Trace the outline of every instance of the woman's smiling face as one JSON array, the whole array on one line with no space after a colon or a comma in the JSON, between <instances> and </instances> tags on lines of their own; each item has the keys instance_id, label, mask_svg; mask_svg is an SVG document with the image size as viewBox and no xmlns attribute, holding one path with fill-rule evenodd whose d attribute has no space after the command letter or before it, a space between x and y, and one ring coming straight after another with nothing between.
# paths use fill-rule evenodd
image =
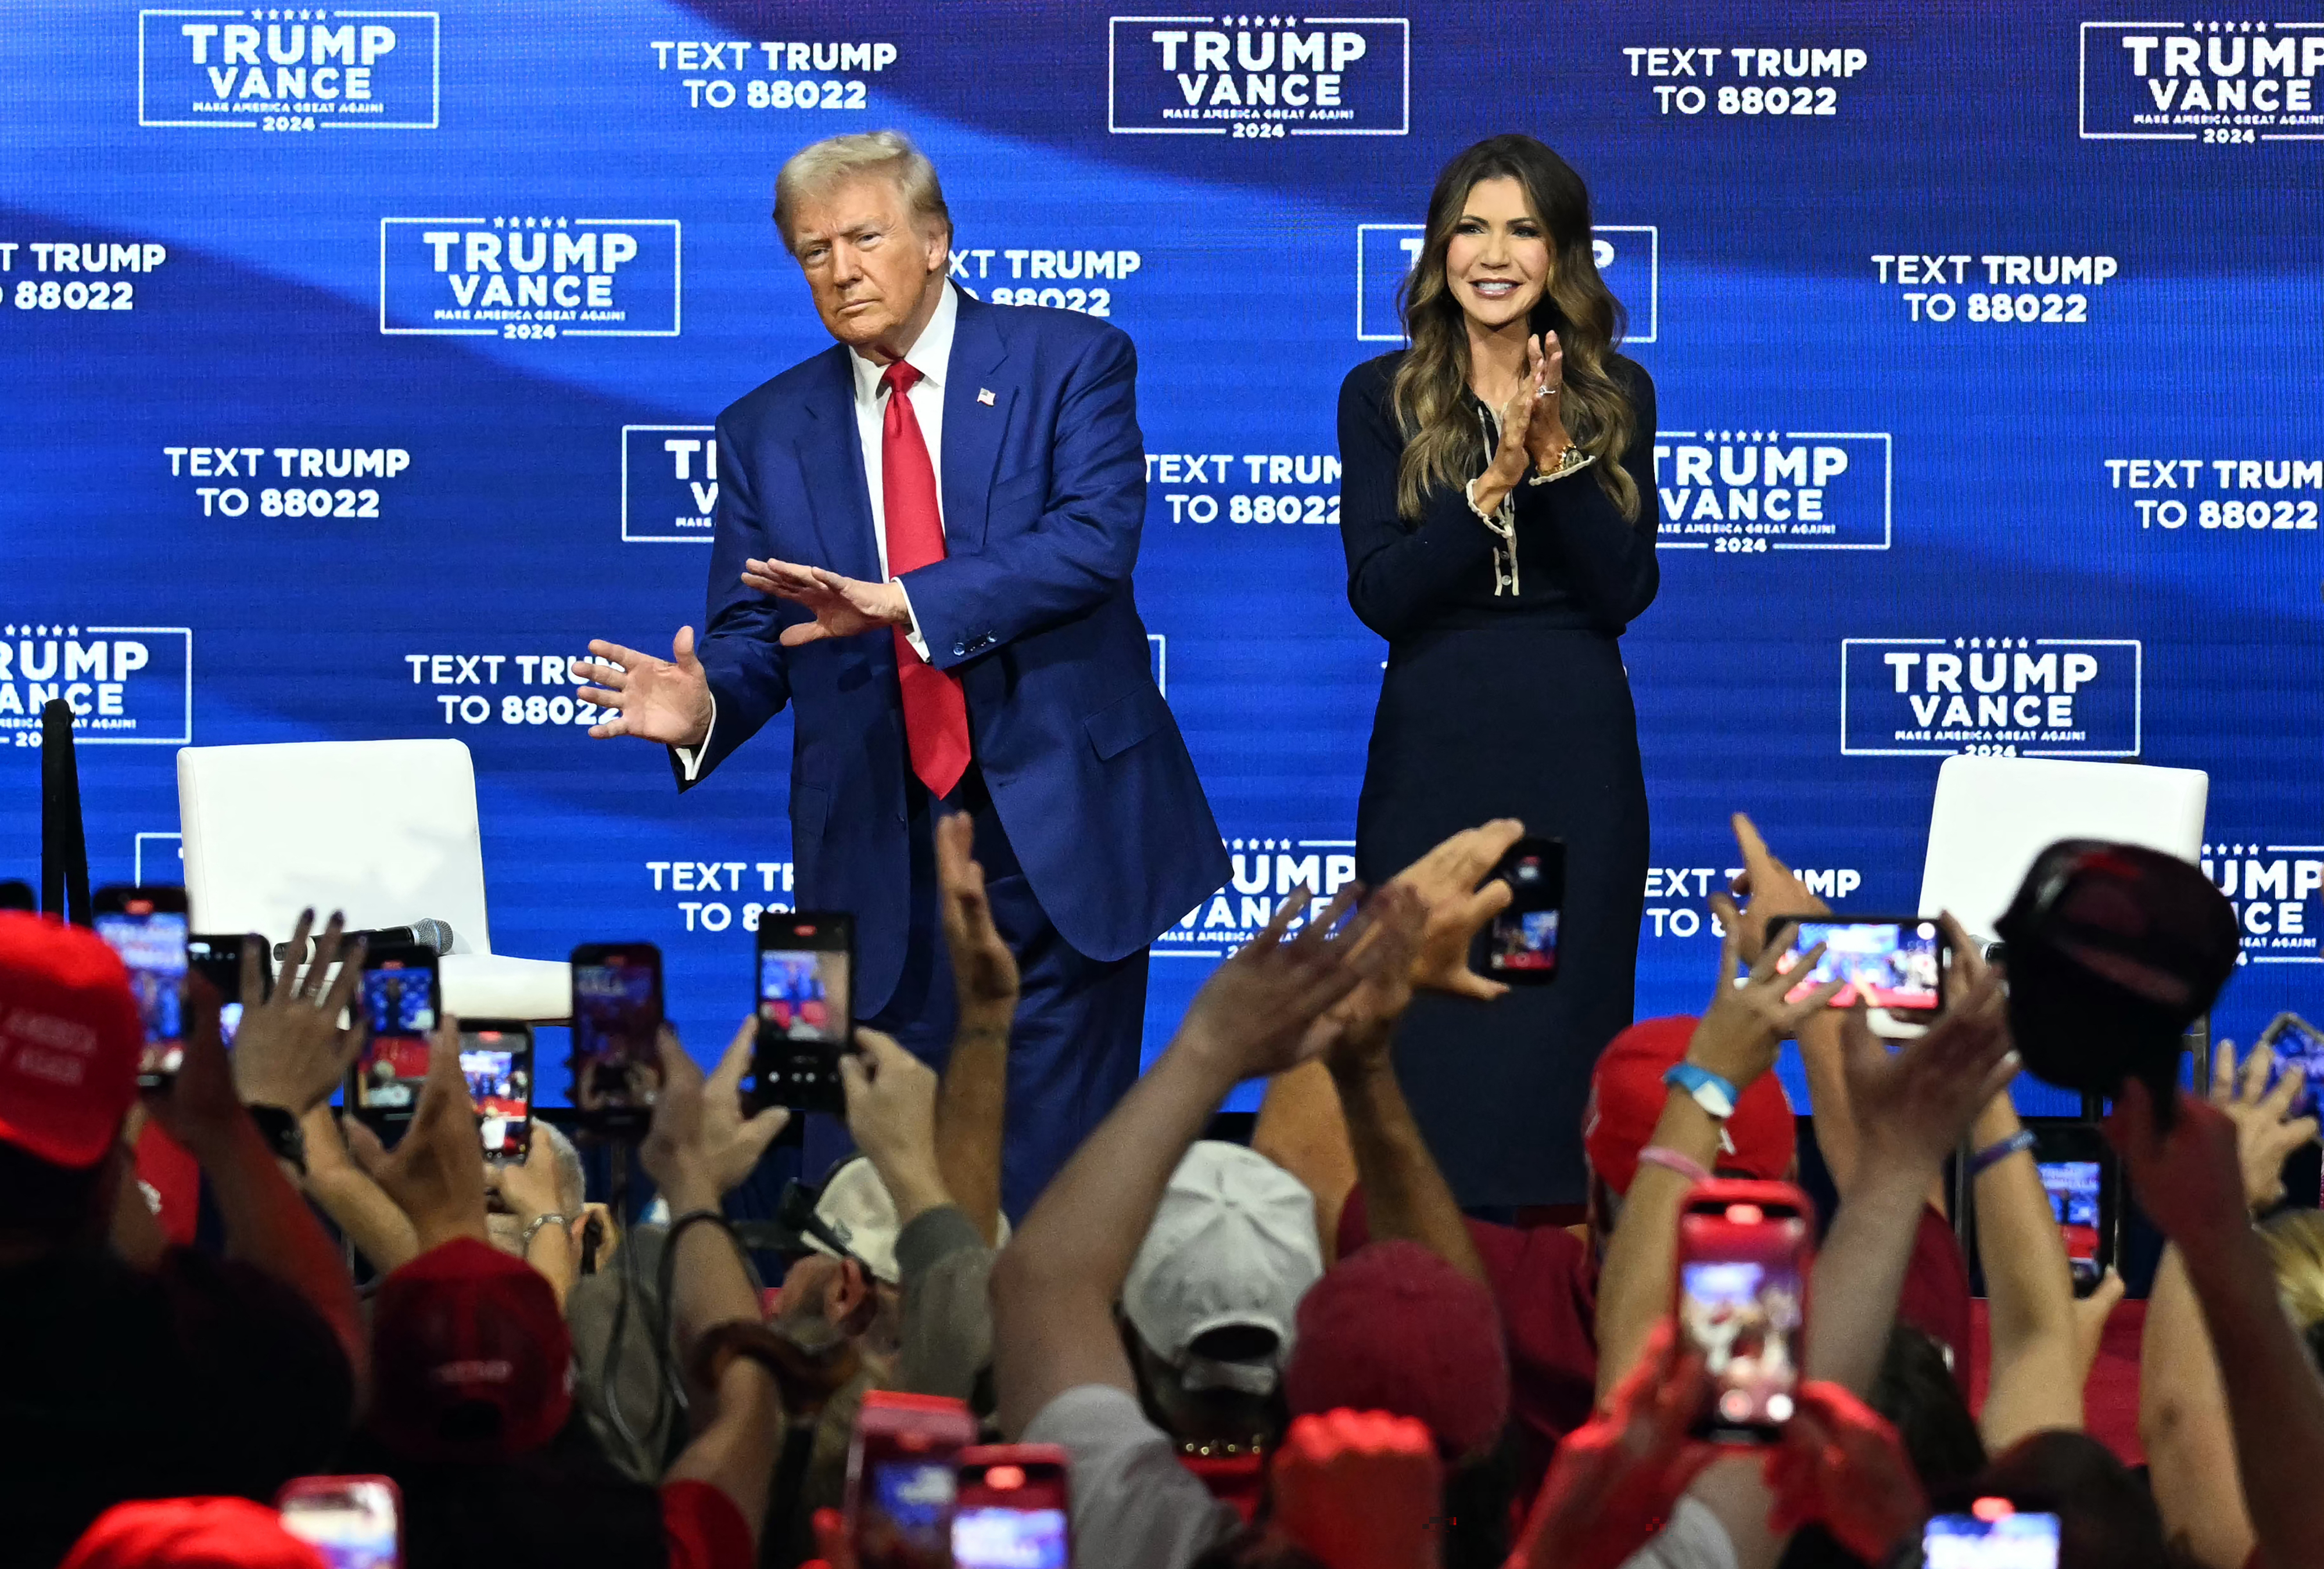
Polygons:
<instances>
[{"instance_id":1,"label":"woman's smiling face","mask_svg":"<svg viewBox=\"0 0 2324 1569\"><path fill-rule=\"evenodd\" d=\"M1521 184L1512 177L1480 180L1470 189L1446 252L1447 281L1457 302L1474 325L1491 331L1526 321L1547 288L1552 270L1552 251L1545 226L1528 204Z\"/></svg>"}]
</instances>

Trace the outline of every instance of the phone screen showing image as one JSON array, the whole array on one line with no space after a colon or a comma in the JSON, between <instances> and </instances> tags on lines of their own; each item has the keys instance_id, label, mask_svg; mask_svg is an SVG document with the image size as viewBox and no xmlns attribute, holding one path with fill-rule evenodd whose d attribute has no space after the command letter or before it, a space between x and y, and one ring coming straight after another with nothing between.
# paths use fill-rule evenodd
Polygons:
<instances>
[{"instance_id":1,"label":"phone screen showing image","mask_svg":"<svg viewBox=\"0 0 2324 1569\"><path fill-rule=\"evenodd\" d=\"M2316 1114L2323 1101L2319 1094L2319 1079L2324 1079L2324 1033L2297 1015L2281 1014L2262 1035L2261 1042L2270 1048L2274 1057L2271 1084L2296 1065L2303 1070L2303 1084L2285 1114L2292 1118Z\"/></svg>"},{"instance_id":2,"label":"phone screen showing image","mask_svg":"<svg viewBox=\"0 0 2324 1569\"><path fill-rule=\"evenodd\" d=\"M659 1038L664 1011L659 952L649 944L586 945L575 950L572 964L572 1042L575 1103L587 1118L607 1127L641 1127L659 1089L661 1074Z\"/></svg>"},{"instance_id":3,"label":"phone screen showing image","mask_svg":"<svg viewBox=\"0 0 2324 1569\"><path fill-rule=\"evenodd\" d=\"M1056 1507L962 1506L954 1514L952 1531L954 1569L1069 1569L1069 1538L1065 1509Z\"/></svg>"},{"instance_id":4,"label":"phone screen showing image","mask_svg":"<svg viewBox=\"0 0 2324 1569\"><path fill-rule=\"evenodd\" d=\"M1531 837L1517 841L1494 872L1511 888L1510 903L1489 921L1483 938L1483 973L1490 978L1517 984L1542 984L1555 980L1559 963L1559 939L1565 877L1565 846L1562 840Z\"/></svg>"},{"instance_id":5,"label":"phone screen showing image","mask_svg":"<svg viewBox=\"0 0 2324 1569\"><path fill-rule=\"evenodd\" d=\"M347 1478L332 1487L316 1488L314 1478L293 1485L280 1502L280 1518L285 1532L315 1546L328 1569L400 1569L398 1505L392 1485L383 1479Z\"/></svg>"},{"instance_id":6,"label":"phone screen showing image","mask_svg":"<svg viewBox=\"0 0 2324 1569\"><path fill-rule=\"evenodd\" d=\"M367 956L356 1000L368 1035L355 1067L352 1102L356 1111L399 1121L412 1115L428 1073L430 1037L438 1020L437 973L432 964L414 958L383 953Z\"/></svg>"},{"instance_id":7,"label":"phone screen showing image","mask_svg":"<svg viewBox=\"0 0 2324 1569\"><path fill-rule=\"evenodd\" d=\"M2103 1274L2102 1168L2097 1160L2039 1161L2038 1170L2057 1222L2077 1287L2094 1286Z\"/></svg>"},{"instance_id":8,"label":"phone screen showing image","mask_svg":"<svg viewBox=\"0 0 2324 1569\"><path fill-rule=\"evenodd\" d=\"M517 1033L493 1029L461 1030L460 1064L469 1095L478 1113L480 1137L486 1158L507 1161L522 1161L530 1142L530 1101L531 1079L531 1052L529 1038Z\"/></svg>"},{"instance_id":9,"label":"phone screen showing image","mask_svg":"<svg viewBox=\"0 0 2324 1569\"><path fill-rule=\"evenodd\" d=\"M844 951L805 949L765 948L759 951L759 1012L761 1036L842 1046L853 1038L849 972L851 955Z\"/></svg>"},{"instance_id":10,"label":"phone screen showing image","mask_svg":"<svg viewBox=\"0 0 2324 1569\"><path fill-rule=\"evenodd\" d=\"M1838 921L1802 920L1793 924L1791 951L1777 961L1780 971L1788 974L1798 968L1799 957L1820 943L1826 948L1814 965L1787 993L1787 1001L1801 1001L1821 986L1835 980L1846 983L1830 1001L1833 1008L1850 1008L1858 1002L1892 1011L1933 1012L1942 1005L1941 931L1936 921Z\"/></svg>"},{"instance_id":11,"label":"phone screen showing image","mask_svg":"<svg viewBox=\"0 0 2324 1569\"><path fill-rule=\"evenodd\" d=\"M1696 1426L1697 1434L1722 1443L1773 1443L1794 1414L1803 1355L1807 1267L1812 1247L1805 1197L1779 1199L1780 1185L1711 1185L1699 1188L1681 1217L1678 1255L1678 1316L1681 1332L1703 1356L1714 1389L1707 1409ZM1749 1197L1720 1194L1721 1186L1775 1191Z\"/></svg>"},{"instance_id":12,"label":"phone screen showing image","mask_svg":"<svg viewBox=\"0 0 2324 1569\"><path fill-rule=\"evenodd\" d=\"M1935 1515L1927 1522L1923 1531L1923 1557L1925 1569L2058 1569L2061 1541L2059 1518L2052 1513L1996 1512L1990 1519L1976 1514Z\"/></svg>"},{"instance_id":13,"label":"phone screen showing image","mask_svg":"<svg viewBox=\"0 0 2324 1569\"><path fill-rule=\"evenodd\" d=\"M866 1569L935 1569L947 1562L951 1519L955 1493L955 1476L949 1454L895 1456L870 1463L857 1524L859 1554Z\"/></svg>"},{"instance_id":14,"label":"phone screen showing image","mask_svg":"<svg viewBox=\"0 0 2324 1569\"><path fill-rule=\"evenodd\" d=\"M152 901L133 897L121 900L124 909L98 911L93 916L96 929L125 965L141 1015L144 1043L140 1069L141 1082L150 1083L176 1075L181 1066L187 1029L185 985L189 966L189 920L184 911L156 909Z\"/></svg>"}]
</instances>

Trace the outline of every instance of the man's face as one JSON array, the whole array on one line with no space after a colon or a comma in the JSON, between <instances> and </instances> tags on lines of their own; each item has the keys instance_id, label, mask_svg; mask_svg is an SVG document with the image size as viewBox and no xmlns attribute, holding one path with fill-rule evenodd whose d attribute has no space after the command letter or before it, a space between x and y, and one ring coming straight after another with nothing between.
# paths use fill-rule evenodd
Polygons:
<instances>
[{"instance_id":1,"label":"man's face","mask_svg":"<svg viewBox=\"0 0 2324 1569\"><path fill-rule=\"evenodd\" d=\"M939 228L929 234L915 223L895 182L883 177L868 176L844 181L800 202L791 223L790 245L809 284L818 314L834 337L875 358L897 358L925 314L946 272L948 235ZM883 343L890 352L873 354Z\"/></svg>"}]
</instances>

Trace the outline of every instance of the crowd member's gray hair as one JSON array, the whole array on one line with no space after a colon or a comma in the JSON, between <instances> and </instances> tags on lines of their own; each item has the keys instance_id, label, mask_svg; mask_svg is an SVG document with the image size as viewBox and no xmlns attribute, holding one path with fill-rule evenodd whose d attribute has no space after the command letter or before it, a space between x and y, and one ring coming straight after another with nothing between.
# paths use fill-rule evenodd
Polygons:
<instances>
[{"instance_id":1,"label":"crowd member's gray hair","mask_svg":"<svg viewBox=\"0 0 2324 1569\"><path fill-rule=\"evenodd\" d=\"M577 1218L586 1201L586 1178L585 1170L576 1149L568 1138L555 1125L537 1119L532 1125L532 1136L548 1143L556 1163L558 1202L569 1217Z\"/></svg>"},{"instance_id":2,"label":"crowd member's gray hair","mask_svg":"<svg viewBox=\"0 0 2324 1569\"><path fill-rule=\"evenodd\" d=\"M889 130L838 135L811 144L793 155L781 168L776 182L773 218L788 246L791 244L791 220L800 202L859 175L883 175L895 182L914 218L924 223L933 220L949 233L953 226L934 164L902 133Z\"/></svg>"}]
</instances>

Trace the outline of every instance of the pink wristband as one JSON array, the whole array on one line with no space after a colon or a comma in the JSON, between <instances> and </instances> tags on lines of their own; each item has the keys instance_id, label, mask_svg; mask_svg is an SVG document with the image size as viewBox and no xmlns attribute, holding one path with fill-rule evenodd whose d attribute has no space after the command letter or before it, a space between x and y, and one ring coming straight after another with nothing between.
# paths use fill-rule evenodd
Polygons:
<instances>
[{"instance_id":1,"label":"pink wristband","mask_svg":"<svg viewBox=\"0 0 2324 1569\"><path fill-rule=\"evenodd\" d=\"M1641 1150L1637 1158L1641 1164L1653 1164L1673 1171L1696 1183L1711 1181L1712 1174L1692 1158L1679 1151L1663 1146L1648 1146Z\"/></svg>"}]
</instances>

